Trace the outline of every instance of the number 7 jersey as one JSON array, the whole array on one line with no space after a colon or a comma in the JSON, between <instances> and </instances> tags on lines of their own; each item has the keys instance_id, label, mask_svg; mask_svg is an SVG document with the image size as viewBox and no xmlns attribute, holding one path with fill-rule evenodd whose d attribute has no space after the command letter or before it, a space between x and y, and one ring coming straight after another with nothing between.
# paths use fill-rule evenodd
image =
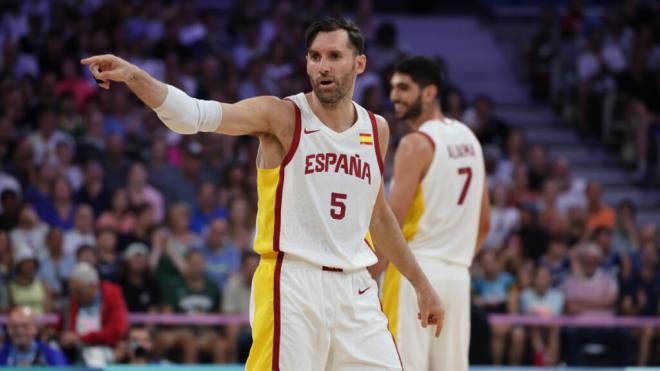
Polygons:
<instances>
[{"instance_id":1,"label":"number 7 jersey","mask_svg":"<svg viewBox=\"0 0 660 371\"><path fill-rule=\"evenodd\" d=\"M278 168L257 170L258 202L257 228L254 249L260 255L270 255L282 252L316 265L352 270L374 265L377 260L371 248L368 233L372 212L381 184L382 168L376 120L372 114L354 102L357 120L350 128L340 133L329 128L316 117L308 103L304 92L288 98L295 104L296 118L294 137L289 151Z\"/></svg>"},{"instance_id":2,"label":"number 7 jersey","mask_svg":"<svg viewBox=\"0 0 660 371\"><path fill-rule=\"evenodd\" d=\"M471 130L459 121L443 118L445 119L428 121L420 126L419 132L429 139L434 147L434 154L430 165L424 177L420 183L404 220L403 233L416 257L437 258L448 262L470 267L473 258L477 237L485 175L484 162L481 145Z\"/></svg>"}]
</instances>

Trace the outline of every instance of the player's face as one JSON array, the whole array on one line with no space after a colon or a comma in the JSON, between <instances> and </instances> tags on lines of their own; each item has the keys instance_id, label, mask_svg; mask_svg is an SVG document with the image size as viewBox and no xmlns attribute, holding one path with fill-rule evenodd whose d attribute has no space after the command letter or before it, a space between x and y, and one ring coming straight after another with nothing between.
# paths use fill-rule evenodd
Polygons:
<instances>
[{"instance_id":1,"label":"player's face","mask_svg":"<svg viewBox=\"0 0 660 371\"><path fill-rule=\"evenodd\" d=\"M352 99L352 95L355 79L358 74L363 72L366 65L366 55L355 55L355 50L351 45L346 30L337 30L330 32L318 32L307 53L307 71L313 91L316 96L322 104L335 105L344 98L348 97Z\"/></svg>"},{"instance_id":2,"label":"player's face","mask_svg":"<svg viewBox=\"0 0 660 371\"><path fill-rule=\"evenodd\" d=\"M402 120L409 120L418 117L422 111L422 99L421 90L418 84L413 81L409 75L399 73L395 73L391 79L391 85L390 98L394 106L394 113L396 118Z\"/></svg>"}]
</instances>

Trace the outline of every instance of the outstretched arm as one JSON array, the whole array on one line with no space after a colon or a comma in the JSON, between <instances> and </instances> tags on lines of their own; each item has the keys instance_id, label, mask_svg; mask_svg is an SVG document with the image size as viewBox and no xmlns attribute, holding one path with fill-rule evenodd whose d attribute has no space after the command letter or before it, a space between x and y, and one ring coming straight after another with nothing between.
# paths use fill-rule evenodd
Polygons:
<instances>
[{"instance_id":1,"label":"outstretched arm","mask_svg":"<svg viewBox=\"0 0 660 371\"><path fill-rule=\"evenodd\" d=\"M172 86L159 81L137 66L117 56L106 54L82 59L81 63L89 65L92 73L102 88L109 89L111 82L124 82L138 98L157 113L160 119L173 131L183 134L192 134L198 132L217 132L230 135L244 135L266 133L273 134L272 117L291 117L290 105L275 97L264 96L247 99L234 104L229 104L192 98L182 91Z\"/></svg>"}]
</instances>

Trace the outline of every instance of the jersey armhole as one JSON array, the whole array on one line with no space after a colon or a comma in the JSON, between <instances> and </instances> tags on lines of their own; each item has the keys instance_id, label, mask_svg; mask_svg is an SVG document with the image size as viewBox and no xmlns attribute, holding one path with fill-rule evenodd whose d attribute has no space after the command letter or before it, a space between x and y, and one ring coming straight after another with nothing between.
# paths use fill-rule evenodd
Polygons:
<instances>
[{"instance_id":1,"label":"jersey armhole","mask_svg":"<svg viewBox=\"0 0 660 371\"><path fill-rule=\"evenodd\" d=\"M374 141L374 146L377 159L381 175L383 175L384 169L383 159L381 154L379 138L377 122L375 115L370 111L368 111L369 117L371 122Z\"/></svg>"},{"instance_id":2,"label":"jersey armhole","mask_svg":"<svg viewBox=\"0 0 660 371\"><path fill-rule=\"evenodd\" d=\"M297 104L292 100L287 98L283 100L291 102L294 108L295 122L294 133L291 144L283 160L282 159L281 167L285 167L291 160L296 151L300 141L301 133L301 112Z\"/></svg>"}]
</instances>

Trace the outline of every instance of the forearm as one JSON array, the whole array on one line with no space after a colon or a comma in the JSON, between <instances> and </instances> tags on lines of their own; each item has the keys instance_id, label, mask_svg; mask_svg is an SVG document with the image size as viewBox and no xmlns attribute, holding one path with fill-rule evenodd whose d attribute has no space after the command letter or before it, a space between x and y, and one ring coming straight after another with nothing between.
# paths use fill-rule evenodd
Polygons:
<instances>
[{"instance_id":1,"label":"forearm","mask_svg":"<svg viewBox=\"0 0 660 371\"><path fill-rule=\"evenodd\" d=\"M418 288L420 284L428 282L402 235L395 217L391 210L387 207L383 207L378 213L374 213L370 229L376 247L388 261L392 262L402 275L406 277L411 282L414 287Z\"/></svg>"},{"instance_id":2,"label":"forearm","mask_svg":"<svg viewBox=\"0 0 660 371\"><path fill-rule=\"evenodd\" d=\"M151 76L146 72L135 65L131 64L131 72L126 84L135 95L150 108L154 109L162 105L167 95L168 90L167 85L159 81Z\"/></svg>"}]
</instances>

